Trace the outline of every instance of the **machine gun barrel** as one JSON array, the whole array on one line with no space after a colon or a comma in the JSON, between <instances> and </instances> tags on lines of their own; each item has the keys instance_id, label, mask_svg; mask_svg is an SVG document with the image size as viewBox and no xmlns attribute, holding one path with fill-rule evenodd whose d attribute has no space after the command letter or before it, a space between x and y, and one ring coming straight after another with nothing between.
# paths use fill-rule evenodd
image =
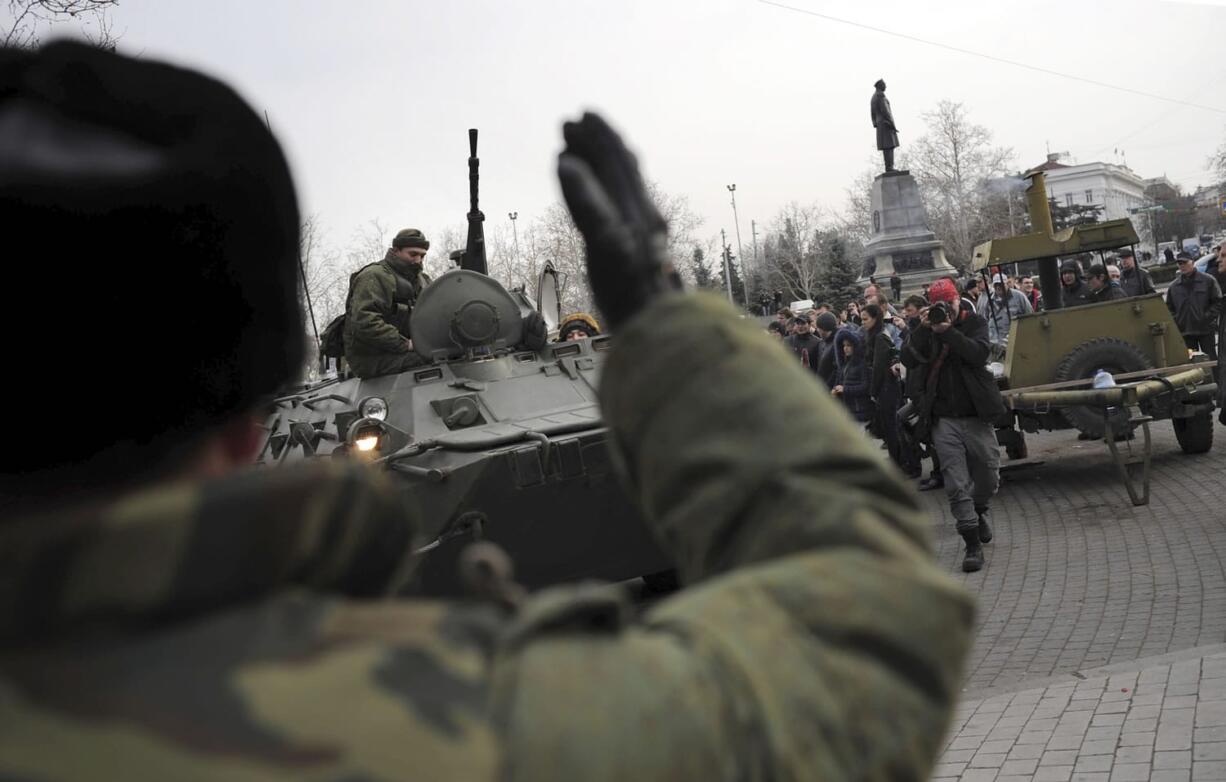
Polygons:
<instances>
[{"instance_id":1,"label":"machine gun barrel","mask_svg":"<svg viewBox=\"0 0 1226 782\"><path fill-rule=\"evenodd\" d=\"M469 129L470 156L468 160L470 191L470 209L467 215L468 227L467 241L461 264L461 268L478 272L482 274L487 274L487 264L485 242L483 227L484 216L479 207L479 160L477 153L478 129Z\"/></svg>"}]
</instances>

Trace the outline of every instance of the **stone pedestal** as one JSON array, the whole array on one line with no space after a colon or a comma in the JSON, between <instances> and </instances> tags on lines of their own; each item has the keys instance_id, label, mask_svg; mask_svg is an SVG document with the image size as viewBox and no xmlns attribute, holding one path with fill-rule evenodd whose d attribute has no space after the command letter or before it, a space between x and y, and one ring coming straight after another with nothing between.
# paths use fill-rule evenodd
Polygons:
<instances>
[{"instance_id":1,"label":"stone pedestal","mask_svg":"<svg viewBox=\"0 0 1226 782\"><path fill-rule=\"evenodd\" d=\"M912 290L939 278L956 274L956 270L946 260L941 243L927 226L927 217L915 179L906 170L879 174L873 182L871 198L872 222L870 240L865 244L864 267L860 282L867 282L870 276L874 277L885 292L889 292L889 279L896 270L902 279L904 290Z\"/></svg>"}]
</instances>

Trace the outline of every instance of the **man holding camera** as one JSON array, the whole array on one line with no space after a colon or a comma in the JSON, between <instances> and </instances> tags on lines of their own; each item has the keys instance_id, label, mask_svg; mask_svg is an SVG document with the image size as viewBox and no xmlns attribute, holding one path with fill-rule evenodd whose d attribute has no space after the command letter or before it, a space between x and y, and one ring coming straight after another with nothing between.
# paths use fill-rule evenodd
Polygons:
<instances>
[{"instance_id":1,"label":"man holding camera","mask_svg":"<svg viewBox=\"0 0 1226 782\"><path fill-rule=\"evenodd\" d=\"M984 564L983 543L991 542L992 532L988 522L989 502L997 490L999 474L999 451L992 422L1006 411L994 378L986 367L990 351L987 323L983 317L962 305L955 284L946 278L934 282L928 291L931 303L901 354L902 363L920 378L915 387L920 388L920 427L928 428L940 463L945 487L958 532L967 544L962 569L966 572L979 571Z\"/></svg>"}]
</instances>

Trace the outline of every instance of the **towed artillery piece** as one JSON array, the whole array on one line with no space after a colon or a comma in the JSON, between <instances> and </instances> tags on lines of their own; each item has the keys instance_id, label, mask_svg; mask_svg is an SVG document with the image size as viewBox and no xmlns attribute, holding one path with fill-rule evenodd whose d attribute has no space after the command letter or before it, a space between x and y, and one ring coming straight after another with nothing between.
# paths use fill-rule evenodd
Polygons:
<instances>
[{"instance_id":1,"label":"towed artillery piece","mask_svg":"<svg viewBox=\"0 0 1226 782\"><path fill-rule=\"evenodd\" d=\"M1005 357L995 373L1009 412L997 425L997 438L1011 460L1024 460L1028 456L1024 433L1075 428L1091 439L1104 439L1134 506L1148 503L1151 448L1150 422L1170 418L1178 442L1185 453L1205 453L1213 446L1214 363L1202 354L1190 353L1161 295L1157 294L1064 308L1058 257L1112 250L1138 244L1138 236L1128 218L1053 231L1043 172L1034 172L1027 193L1033 233L985 242L974 249L972 269L986 272L994 266L1037 261L1045 310L1015 318L1010 324ZM1140 477L1135 482L1117 440L1132 437L1139 426L1142 432ZM1107 388L1090 387L1098 370L1106 370L1118 384Z\"/></svg>"},{"instance_id":2,"label":"towed artillery piece","mask_svg":"<svg viewBox=\"0 0 1226 782\"><path fill-rule=\"evenodd\" d=\"M362 379L348 376L339 359L337 376L274 400L261 460L268 465L318 458L358 458L392 474L423 524L425 543L412 592L428 595L455 595L464 592L459 570L459 552L476 539L492 541L505 550L514 564L516 581L531 589L586 578L621 580L644 575L652 586L671 583L673 567L620 485L611 465L608 432L601 420L596 390L610 337L606 336L528 348L522 339L525 319L539 312L550 331L559 327L558 274L547 264L540 277L535 303L521 290L510 291L487 274L483 230L477 195L476 130L470 130L470 207L467 247L458 255L459 267L443 273L422 291L410 317L411 342L423 365L392 375Z\"/></svg>"}]
</instances>

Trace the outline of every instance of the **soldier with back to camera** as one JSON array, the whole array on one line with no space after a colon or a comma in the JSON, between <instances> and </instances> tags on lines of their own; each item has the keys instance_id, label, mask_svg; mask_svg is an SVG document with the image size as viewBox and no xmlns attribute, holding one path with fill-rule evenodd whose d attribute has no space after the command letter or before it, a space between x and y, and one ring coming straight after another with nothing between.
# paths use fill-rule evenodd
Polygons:
<instances>
[{"instance_id":1,"label":"soldier with back to camera","mask_svg":"<svg viewBox=\"0 0 1226 782\"><path fill-rule=\"evenodd\" d=\"M295 287L299 213L285 157L257 115L226 86L190 71L66 43L39 51L0 53L0 127L27 131L0 135L0 207L16 257L35 257L49 233L94 250L88 259L67 259L78 283L63 290L59 306L97 313L99 327L117 334L143 333L159 364L114 375L109 353L85 351L65 363L58 347L79 339L76 322L61 318L17 345L12 360L43 378L42 410L71 408L82 376L115 378L89 425L49 438L55 419L28 415L13 422L0 485L10 503L0 528L0 777L30 779L420 779L424 780L927 779L950 717L972 624L972 601L932 562L923 510L826 394L816 394L798 363L715 297L679 293L664 265L666 228L620 138L595 115L565 126L559 172L566 201L583 236L594 300L616 334L599 391L618 469L691 587L647 609L639 619L619 586L566 587L499 602L421 602L393 597L412 562L419 519L378 471L328 458L272 471L242 470L259 448L258 410L302 364L302 324ZM148 331L143 281L156 276L180 294L186 307L219 313L212 329ZM35 290L43 271L18 264L8 284ZM13 334L26 314L3 308L0 324ZM98 264L98 253L124 258L124 264Z\"/></svg>"}]
</instances>

